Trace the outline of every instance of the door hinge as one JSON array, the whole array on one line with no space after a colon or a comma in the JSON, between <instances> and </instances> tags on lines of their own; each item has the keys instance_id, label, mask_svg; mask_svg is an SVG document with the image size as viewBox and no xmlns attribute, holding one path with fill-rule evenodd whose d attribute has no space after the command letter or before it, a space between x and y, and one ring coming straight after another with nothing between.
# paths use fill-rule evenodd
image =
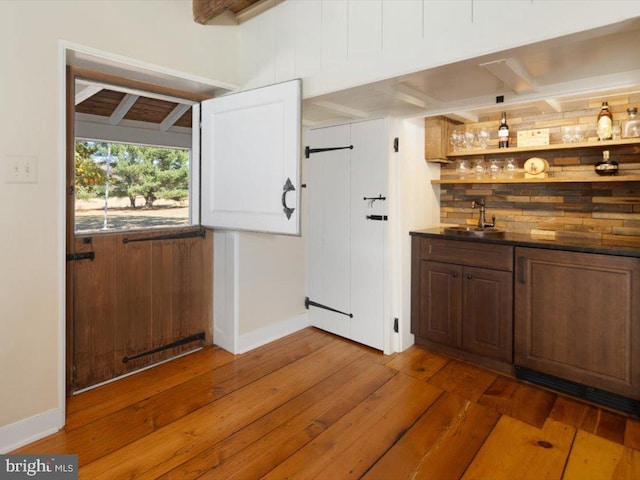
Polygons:
<instances>
[{"instance_id":1,"label":"door hinge","mask_svg":"<svg viewBox=\"0 0 640 480\"><path fill-rule=\"evenodd\" d=\"M394 152L398 153L399 151L399 137L395 137L394 140L393 144Z\"/></svg>"},{"instance_id":2,"label":"door hinge","mask_svg":"<svg viewBox=\"0 0 640 480\"><path fill-rule=\"evenodd\" d=\"M393 329L394 332L397 333L399 332L399 320L398 318L394 318Z\"/></svg>"},{"instance_id":3,"label":"door hinge","mask_svg":"<svg viewBox=\"0 0 640 480\"><path fill-rule=\"evenodd\" d=\"M343 315L344 315L350 318L353 318L353 314L341 311L325 305L316 302L309 299L309 297L305 297L305 307L307 310L311 306L326 310Z\"/></svg>"},{"instance_id":4,"label":"door hinge","mask_svg":"<svg viewBox=\"0 0 640 480\"><path fill-rule=\"evenodd\" d=\"M313 149L308 146L305 147L305 158L309 158L311 154L332 151L336 150L351 149L351 150L354 148L352 144L348 146L340 147L318 148L313 148Z\"/></svg>"}]
</instances>

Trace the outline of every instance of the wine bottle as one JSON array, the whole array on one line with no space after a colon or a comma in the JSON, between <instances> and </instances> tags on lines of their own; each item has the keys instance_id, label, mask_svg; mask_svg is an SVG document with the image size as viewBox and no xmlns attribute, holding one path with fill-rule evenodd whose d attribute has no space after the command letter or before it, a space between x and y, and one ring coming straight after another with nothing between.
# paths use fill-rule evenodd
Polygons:
<instances>
[{"instance_id":1,"label":"wine bottle","mask_svg":"<svg viewBox=\"0 0 640 480\"><path fill-rule=\"evenodd\" d=\"M498 148L509 148L509 128L507 124L506 116L506 112L502 112L500 124L498 130Z\"/></svg>"},{"instance_id":2,"label":"wine bottle","mask_svg":"<svg viewBox=\"0 0 640 480\"><path fill-rule=\"evenodd\" d=\"M603 102L602 106L597 118L597 130L598 140L612 140L613 126L612 116L609 109L608 102Z\"/></svg>"}]
</instances>

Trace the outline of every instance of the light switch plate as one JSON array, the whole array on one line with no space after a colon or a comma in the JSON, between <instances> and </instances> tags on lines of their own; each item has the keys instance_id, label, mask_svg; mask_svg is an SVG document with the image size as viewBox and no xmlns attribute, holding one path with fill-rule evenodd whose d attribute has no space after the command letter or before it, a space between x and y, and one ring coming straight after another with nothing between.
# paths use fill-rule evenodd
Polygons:
<instances>
[{"instance_id":1,"label":"light switch plate","mask_svg":"<svg viewBox=\"0 0 640 480\"><path fill-rule=\"evenodd\" d=\"M5 183L37 183L38 177L38 159L36 156L14 155L7 155L5 159Z\"/></svg>"}]
</instances>

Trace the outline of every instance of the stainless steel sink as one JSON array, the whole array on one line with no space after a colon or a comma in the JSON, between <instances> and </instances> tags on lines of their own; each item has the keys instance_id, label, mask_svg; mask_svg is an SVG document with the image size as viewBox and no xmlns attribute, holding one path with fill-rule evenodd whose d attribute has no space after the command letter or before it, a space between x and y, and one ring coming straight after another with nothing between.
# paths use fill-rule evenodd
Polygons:
<instances>
[{"instance_id":1,"label":"stainless steel sink","mask_svg":"<svg viewBox=\"0 0 640 480\"><path fill-rule=\"evenodd\" d=\"M500 238L504 237L505 232L501 230L494 228L482 228L475 226L457 226L453 227L444 227L444 234L464 236L468 237L491 238Z\"/></svg>"}]
</instances>

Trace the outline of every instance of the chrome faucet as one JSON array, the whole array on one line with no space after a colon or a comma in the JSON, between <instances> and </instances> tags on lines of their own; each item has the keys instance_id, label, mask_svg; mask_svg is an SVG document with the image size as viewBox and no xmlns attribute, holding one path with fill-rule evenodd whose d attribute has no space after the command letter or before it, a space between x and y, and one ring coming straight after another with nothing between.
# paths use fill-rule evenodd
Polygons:
<instances>
[{"instance_id":1,"label":"chrome faucet","mask_svg":"<svg viewBox=\"0 0 640 480\"><path fill-rule=\"evenodd\" d=\"M477 208L475 207L479 205L480 213L477 225L480 229L491 228L495 227L495 215L492 216L492 222L487 224L485 217L486 210L485 203L484 199L480 199L479 202L472 201L472 208Z\"/></svg>"}]
</instances>

